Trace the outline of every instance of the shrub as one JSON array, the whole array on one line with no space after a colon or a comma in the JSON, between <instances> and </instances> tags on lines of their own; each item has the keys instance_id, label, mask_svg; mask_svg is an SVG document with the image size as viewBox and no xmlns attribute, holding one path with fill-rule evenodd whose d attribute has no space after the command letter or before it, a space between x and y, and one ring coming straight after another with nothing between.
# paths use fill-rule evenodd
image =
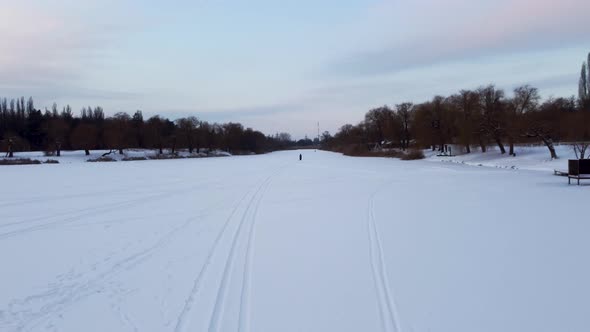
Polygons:
<instances>
[{"instance_id":1,"label":"shrub","mask_svg":"<svg viewBox=\"0 0 590 332\"><path fill-rule=\"evenodd\" d=\"M343 154L347 156L364 157L377 157L398 158L402 158L404 155L404 153L398 150L393 150L373 151L369 150L366 145L358 144L350 144L352 145L347 145L339 147L334 150Z\"/></svg>"},{"instance_id":2,"label":"shrub","mask_svg":"<svg viewBox=\"0 0 590 332\"><path fill-rule=\"evenodd\" d=\"M122 159L122 161L138 161L147 160L147 157L143 157L137 156L139 157L127 157Z\"/></svg>"},{"instance_id":3,"label":"shrub","mask_svg":"<svg viewBox=\"0 0 590 332\"><path fill-rule=\"evenodd\" d=\"M148 157L150 160L154 160L171 159L182 159L185 157L175 154L158 154L156 155L152 155Z\"/></svg>"},{"instance_id":4,"label":"shrub","mask_svg":"<svg viewBox=\"0 0 590 332\"><path fill-rule=\"evenodd\" d=\"M42 163L49 164L59 164L59 161L58 160L48 159L44 162Z\"/></svg>"},{"instance_id":5,"label":"shrub","mask_svg":"<svg viewBox=\"0 0 590 332\"><path fill-rule=\"evenodd\" d=\"M424 159L425 157L425 156L422 150L411 150L405 154L400 158L403 160L415 160Z\"/></svg>"},{"instance_id":6,"label":"shrub","mask_svg":"<svg viewBox=\"0 0 590 332\"><path fill-rule=\"evenodd\" d=\"M336 152L339 152L347 156L371 156L370 152L367 147L361 144L349 144L351 145L346 145L336 148Z\"/></svg>"},{"instance_id":7,"label":"shrub","mask_svg":"<svg viewBox=\"0 0 590 332\"><path fill-rule=\"evenodd\" d=\"M399 158L401 158L405 155L401 152L396 150L392 150L388 151L382 151L372 152L371 156L380 157Z\"/></svg>"},{"instance_id":8,"label":"shrub","mask_svg":"<svg viewBox=\"0 0 590 332\"><path fill-rule=\"evenodd\" d=\"M29 165L40 164L42 163L38 160L34 160L27 158L22 158L18 159L0 159L0 165Z\"/></svg>"},{"instance_id":9,"label":"shrub","mask_svg":"<svg viewBox=\"0 0 590 332\"><path fill-rule=\"evenodd\" d=\"M116 160L110 157L106 156L102 156L94 159L88 159L87 162L115 162Z\"/></svg>"}]
</instances>

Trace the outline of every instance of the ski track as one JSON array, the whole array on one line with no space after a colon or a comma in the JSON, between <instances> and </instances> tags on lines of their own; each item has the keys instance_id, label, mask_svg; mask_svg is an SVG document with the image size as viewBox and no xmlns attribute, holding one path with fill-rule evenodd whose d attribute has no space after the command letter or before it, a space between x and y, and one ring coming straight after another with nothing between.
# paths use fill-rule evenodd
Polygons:
<instances>
[{"instance_id":1,"label":"ski track","mask_svg":"<svg viewBox=\"0 0 590 332\"><path fill-rule=\"evenodd\" d=\"M27 198L16 199L0 203L0 207L10 206L10 207L26 205L32 205L41 202L47 202L65 200L63 199L79 198L94 197L103 195L124 194L129 194L145 192L147 190L159 189L162 185L169 186L178 183L182 183L182 180L177 180L157 184L159 185L152 185L136 186L130 189L114 189L72 194L53 196L42 196Z\"/></svg>"},{"instance_id":2,"label":"ski track","mask_svg":"<svg viewBox=\"0 0 590 332\"><path fill-rule=\"evenodd\" d=\"M252 272L252 264L254 253L253 244L255 240L255 231L256 223L259 207L264 195L270 184L271 180L269 179L264 188L256 203L256 205L252 215L252 219L249 230L245 261L244 266L244 273L242 285L242 290L240 298L240 305L238 325L238 331L240 332L244 331L247 332L250 328L250 300Z\"/></svg>"},{"instance_id":3,"label":"ski track","mask_svg":"<svg viewBox=\"0 0 590 332\"><path fill-rule=\"evenodd\" d=\"M57 331L80 330L209 332L294 331L429 331L435 328L446 331L501 330L553 331L558 330L584 331L588 319L585 312L590 271L582 262L589 246L584 236L589 226L576 221L576 211L560 208L572 203L583 204L585 197L578 188L570 188L558 178L535 171L519 171L525 185L516 183L508 171L421 161L407 162L378 158L354 158L326 152L306 155L306 162L296 162L298 152L287 151L261 156L242 156L218 162L191 163L178 161L117 164L117 169L73 169L44 166L6 174L4 196L0 205L0 244L3 249L2 284L0 291L0 331ZM493 215L477 214L490 204L470 193L477 187L488 197L502 192L499 202L516 222L497 223ZM448 219L451 230L433 216L452 201L469 201L470 209L456 209ZM518 202L519 197L544 200L552 193L560 193L553 206L540 204L533 212ZM420 199L434 202L431 209L412 213L421 206ZM416 238L426 244L408 256L402 251L416 249ZM531 214L544 223L541 230L530 235L539 222L531 219ZM435 275L450 264L457 268L445 269L443 278ZM416 183L426 175L432 184ZM396 257L403 261L404 271L398 269ZM484 298L486 306L469 305ZM556 239L556 245L548 249L544 244ZM478 254L466 253L463 247L469 247ZM504 266L506 273L493 273ZM546 322L533 318L545 315ZM500 242L502 251L493 248ZM523 259L530 263L522 269Z\"/></svg>"},{"instance_id":4,"label":"ski track","mask_svg":"<svg viewBox=\"0 0 590 332\"><path fill-rule=\"evenodd\" d=\"M271 174L263 183L249 201L242 216L237 229L233 236L230 249L230 252L224 268L223 275L217 294L213 311L209 323L208 331L219 331L221 320L223 316L225 307L224 306L228 290L228 284L231 278L231 275L234 267L237 243L241 233L242 233L242 229L247 220L248 215L251 211L255 201L260 196L262 196L267 186L270 182L272 176Z\"/></svg>"},{"instance_id":5,"label":"ski track","mask_svg":"<svg viewBox=\"0 0 590 332\"><path fill-rule=\"evenodd\" d=\"M195 279L194 278L193 286L178 317L175 328L175 332L183 331L186 322L187 316L191 310L195 300L195 296L199 293L203 277L206 275L213 256L217 250L222 238L238 209L250 194L252 190L250 190L243 196L233 208L232 211L226 220L216 238L199 273Z\"/></svg>"},{"instance_id":6,"label":"ski track","mask_svg":"<svg viewBox=\"0 0 590 332\"><path fill-rule=\"evenodd\" d=\"M169 191L153 195L144 196L140 198L119 202L82 209L71 212L67 212L54 215L50 217L39 217L19 222L1 225L0 228L25 225L18 229L8 231L0 234L0 240L3 239L36 231L53 228L54 226L65 225L78 221L83 217L97 215L107 213L115 209L126 208L164 198L181 195L197 187L193 185L186 189L181 191ZM43 222L49 219L57 219L59 220L47 222ZM69 217L62 219L58 219L68 215ZM35 223L41 222L39 225Z\"/></svg>"},{"instance_id":7,"label":"ski track","mask_svg":"<svg viewBox=\"0 0 590 332\"><path fill-rule=\"evenodd\" d=\"M132 255L118 261L109 268L90 280L80 282L77 280L85 275L82 274L72 275L62 278L60 287L51 289L43 293L30 296L22 300L14 301L8 307L13 307L22 306L27 307L27 303L37 301L41 299L47 299L46 303L42 306L39 312L21 311L13 311L8 315L19 318L20 322L16 327L17 331L31 330L72 305L93 294L101 292L101 285L108 279L130 269L147 260L164 247L169 244L176 235L187 228L195 221L203 217L206 213L190 218L164 235L152 245L139 251ZM63 285L64 279L67 284Z\"/></svg>"},{"instance_id":8,"label":"ski track","mask_svg":"<svg viewBox=\"0 0 590 332\"><path fill-rule=\"evenodd\" d=\"M209 322L209 331L214 331L218 329L219 319L222 317L223 305L227 291L227 284L229 281L235 258L236 248L240 233L255 200L255 211L257 212L260 201L272 178L286 167L286 165L274 172L253 189L247 192L238 202L234 207L217 236L198 275L194 280L193 287L190 292L180 313L175 326L175 332L183 331L188 323L188 316L196 300L196 296L199 292L201 288L203 279L207 273L213 256L215 254L223 236L227 231L229 225L244 201L246 201L248 196L252 196L248 201L241 216L238 226L232 238L228 256L216 296L215 303ZM250 247L250 242L247 247Z\"/></svg>"},{"instance_id":9,"label":"ski track","mask_svg":"<svg viewBox=\"0 0 590 332\"><path fill-rule=\"evenodd\" d=\"M370 195L368 204L367 217L367 227L370 250L370 259L377 298L380 311L380 317L383 331L392 332L401 332L396 304L390 290L382 246L380 241L379 234L375 220L374 211L374 199L379 190Z\"/></svg>"}]
</instances>

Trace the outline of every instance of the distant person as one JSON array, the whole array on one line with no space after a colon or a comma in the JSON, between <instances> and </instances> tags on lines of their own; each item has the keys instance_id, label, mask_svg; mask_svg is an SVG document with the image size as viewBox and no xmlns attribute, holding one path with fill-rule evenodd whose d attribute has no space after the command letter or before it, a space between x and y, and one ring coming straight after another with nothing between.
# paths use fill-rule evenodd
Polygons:
<instances>
[{"instance_id":1,"label":"distant person","mask_svg":"<svg viewBox=\"0 0 590 332\"><path fill-rule=\"evenodd\" d=\"M301 162L302 158L302 154L299 154L299 159Z\"/></svg>"}]
</instances>

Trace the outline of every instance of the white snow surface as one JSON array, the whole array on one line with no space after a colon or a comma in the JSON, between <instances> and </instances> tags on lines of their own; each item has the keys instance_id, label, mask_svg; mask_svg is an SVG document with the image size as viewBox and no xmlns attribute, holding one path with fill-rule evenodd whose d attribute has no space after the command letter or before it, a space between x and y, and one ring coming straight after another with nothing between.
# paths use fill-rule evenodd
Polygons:
<instances>
[{"instance_id":1,"label":"white snow surface","mask_svg":"<svg viewBox=\"0 0 590 332\"><path fill-rule=\"evenodd\" d=\"M507 154L501 154L499 149L494 146L489 146L487 152L483 153L477 148L472 148L472 153L468 154L461 154L451 157L438 157L436 152L425 150L426 155L430 161L437 161L458 163L475 166L492 167L510 169L517 169L547 171L553 172L553 170L567 171L568 165L568 159L577 159L571 144L554 145L558 159L552 159L549 150L544 146L515 146L515 152L516 156L511 156ZM460 150L456 145L454 151Z\"/></svg>"},{"instance_id":2,"label":"white snow surface","mask_svg":"<svg viewBox=\"0 0 590 332\"><path fill-rule=\"evenodd\" d=\"M333 153L309 150L237 157L106 163L68 163L57 165L12 166L0 168L0 331L439 331L458 332L587 331L590 324L590 224L588 220L589 186L568 186L566 179L537 171L499 169L429 161L404 161L382 158L352 158Z\"/></svg>"},{"instance_id":3,"label":"white snow surface","mask_svg":"<svg viewBox=\"0 0 590 332\"><path fill-rule=\"evenodd\" d=\"M53 155L45 155L45 153L41 151L23 152L14 152L14 159L27 159L38 160L42 162L49 160L57 160L60 164L67 163L87 162L88 160L100 158L104 154L110 152L110 150L91 150L89 156L86 156L84 150L72 151L67 151L63 150L60 157ZM125 149L121 155L116 150L106 156L116 161L120 161L126 158L132 158L136 157L145 158L154 157L158 155L157 150L139 149ZM231 156L231 154L224 151L216 150L211 151L208 155L204 150L198 153L195 150L192 154L185 150L179 150L176 154L182 157L190 157L194 158L203 157L224 157ZM0 153L0 160L9 158L5 157L5 152ZM169 154L170 150L166 150L165 153Z\"/></svg>"}]
</instances>

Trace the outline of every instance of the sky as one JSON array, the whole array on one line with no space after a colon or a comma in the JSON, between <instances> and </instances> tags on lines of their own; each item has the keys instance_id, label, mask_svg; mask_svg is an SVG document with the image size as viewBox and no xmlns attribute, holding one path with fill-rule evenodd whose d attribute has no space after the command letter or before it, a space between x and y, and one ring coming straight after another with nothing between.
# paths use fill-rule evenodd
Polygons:
<instances>
[{"instance_id":1,"label":"sky","mask_svg":"<svg viewBox=\"0 0 590 332\"><path fill-rule=\"evenodd\" d=\"M343 124L360 122L368 109L410 101L418 104L434 97L493 83L509 92L518 85L531 84L539 88L543 97L576 95L581 65L590 49L589 26L590 1L584 0L363 0L252 0L246 1L214 0L0 0L0 97L33 96L39 108L69 104L77 111L85 106L103 106L107 114L142 110L146 117L157 114L171 118L193 115L205 121L238 122L266 133L289 132L296 138L317 136L317 126L333 133Z\"/></svg>"}]
</instances>

